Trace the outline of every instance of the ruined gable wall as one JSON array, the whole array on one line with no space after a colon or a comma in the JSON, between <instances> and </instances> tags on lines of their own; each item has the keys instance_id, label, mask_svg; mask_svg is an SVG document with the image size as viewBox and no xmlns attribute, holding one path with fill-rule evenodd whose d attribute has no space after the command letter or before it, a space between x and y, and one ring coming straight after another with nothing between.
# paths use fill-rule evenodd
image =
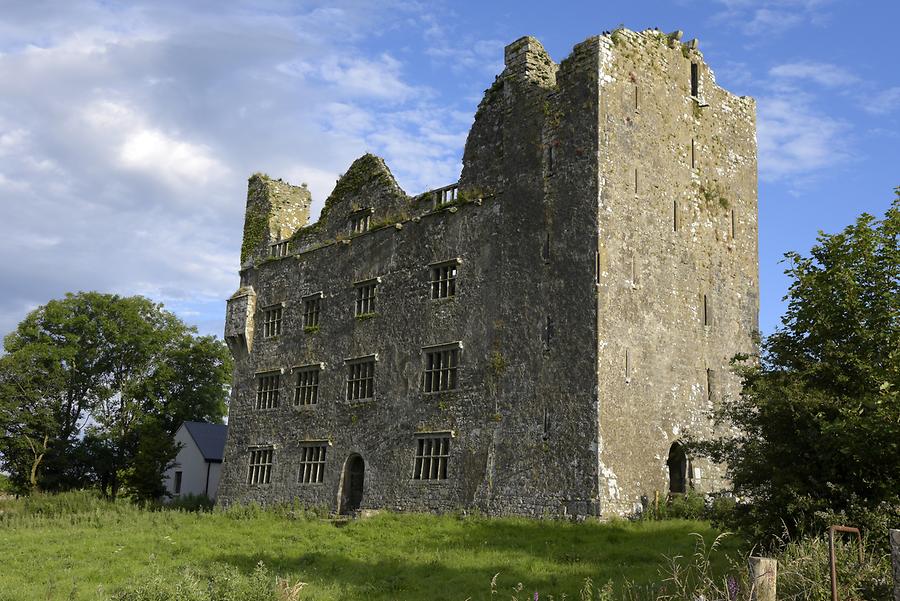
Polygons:
<instances>
[{"instance_id":1,"label":"ruined gable wall","mask_svg":"<svg viewBox=\"0 0 900 601\"><path fill-rule=\"evenodd\" d=\"M755 107L752 99L736 97L718 87L699 53L654 31L638 33L622 30L602 38L604 57L600 88L600 159L601 191L599 199L600 278L598 286L601 465L604 508L631 512L644 494L652 500L657 489L664 498L668 490L667 457L670 445L688 432L703 435L711 430L703 411L739 391L739 382L727 365L734 353L752 351L758 312L758 290ZM695 484L700 491L719 487L722 467L693 461ZM691 61L699 64L701 103L690 98ZM703 326L703 295L707 296L711 325ZM712 394L708 397L706 369L711 370ZM691 139L694 143L695 167L691 167ZM735 217L735 236L731 231L731 210ZM677 211L678 232L672 227Z\"/></svg>"}]
</instances>

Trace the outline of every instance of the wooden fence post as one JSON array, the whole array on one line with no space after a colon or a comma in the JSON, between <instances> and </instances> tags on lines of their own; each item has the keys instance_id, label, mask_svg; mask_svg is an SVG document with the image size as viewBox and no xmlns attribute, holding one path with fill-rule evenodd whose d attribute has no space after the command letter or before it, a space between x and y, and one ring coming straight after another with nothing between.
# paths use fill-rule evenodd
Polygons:
<instances>
[{"instance_id":1,"label":"wooden fence post","mask_svg":"<svg viewBox=\"0 0 900 601\"><path fill-rule=\"evenodd\" d=\"M893 591L893 597L894 601L900 601L900 530L892 529L889 532L891 548L892 566L894 586Z\"/></svg>"},{"instance_id":2,"label":"wooden fence post","mask_svg":"<svg viewBox=\"0 0 900 601\"><path fill-rule=\"evenodd\" d=\"M752 557L749 558L750 576L750 582L752 587L752 601L776 601L777 560L772 558Z\"/></svg>"}]
</instances>

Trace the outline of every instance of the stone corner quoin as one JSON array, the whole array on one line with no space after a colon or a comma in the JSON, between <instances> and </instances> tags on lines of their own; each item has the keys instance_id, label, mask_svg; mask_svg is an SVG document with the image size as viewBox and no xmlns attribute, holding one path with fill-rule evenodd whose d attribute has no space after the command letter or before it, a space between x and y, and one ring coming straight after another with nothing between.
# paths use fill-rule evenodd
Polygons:
<instances>
[{"instance_id":1,"label":"stone corner quoin","mask_svg":"<svg viewBox=\"0 0 900 601\"><path fill-rule=\"evenodd\" d=\"M534 37L523 37L505 48L505 68L483 96L465 146L461 178L455 184L413 197L402 191L382 158L366 153L338 181L317 223L309 224L310 191L258 173L249 180L239 288L228 301L225 337L236 359L224 469L218 497L221 503L298 501L345 513L364 508L438 512L470 507L490 514L600 516L634 513L656 495L723 487L724 467L685 456L680 439L714 432L704 412L739 392L739 381L727 368L732 355L753 351L758 322L757 160L754 101L720 89L694 41L683 43L679 34L621 29L582 41L557 65Z\"/></svg>"}]
</instances>

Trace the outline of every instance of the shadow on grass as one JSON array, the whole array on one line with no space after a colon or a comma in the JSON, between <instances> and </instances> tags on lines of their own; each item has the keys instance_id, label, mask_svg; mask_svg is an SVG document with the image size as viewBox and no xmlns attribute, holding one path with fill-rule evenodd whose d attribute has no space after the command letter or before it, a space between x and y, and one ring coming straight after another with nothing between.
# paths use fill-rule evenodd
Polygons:
<instances>
[{"instance_id":1,"label":"shadow on grass","mask_svg":"<svg viewBox=\"0 0 900 601\"><path fill-rule=\"evenodd\" d=\"M278 555L264 551L248 554L220 554L216 559L249 574L261 560L275 573L290 574L311 584L311 592L318 586L339 588L355 598L390 599L429 599L440 600L489 599L491 578L499 572L499 592L508 594L519 581L525 584L525 592L541 591L542 595L564 593L575 599L586 577L601 585L610 580L620 583L626 580L642 585L660 582L659 569L667 556L688 555L694 552L695 538L689 534L697 531L711 541L715 531L702 523L677 521L640 524L621 523L589 524L472 518L453 521L432 516L382 516L353 523L333 533L334 550L297 547L295 551ZM736 554L739 545L737 539L722 550ZM719 567L724 570L727 560L722 553Z\"/></svg>"}]
</instances>

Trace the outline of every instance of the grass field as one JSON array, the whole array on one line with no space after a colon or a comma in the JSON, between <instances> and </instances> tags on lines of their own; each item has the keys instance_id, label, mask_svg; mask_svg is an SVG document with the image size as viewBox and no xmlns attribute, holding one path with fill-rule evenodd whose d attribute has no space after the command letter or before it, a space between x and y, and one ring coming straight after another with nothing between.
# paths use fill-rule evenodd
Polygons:
<instances>
[{"instance_id":1,"label":"grass field","mask_svg":"<svg viewBox=\"0 0 900 601\"><path fill-rule=\"evenodd\" d=\"M82 492L44 501L0 501L0 599L96 599L160 574L176 577L187 567L207 575L228 566L250 575L260 560L275 574L308 583L299 598L312 600L365 599L441 600L490 599L491 580L498 572L497 587L505 600L514 586L521 582L528 597L539 590L543 599L563 593L576 600L585 578L590 577L597 585L612 582L659 583L664 556L693 553L696 532L711 540L716 534L706 523L689 521L585 523L387 513L337 526L301 512L255 510L197 513L140 510L123 501L111 505ZM738 541L732 538L723 548L736 554ZM723 569L725 558L718 554L715 559Z\"/></svg>"}]
</instances>

